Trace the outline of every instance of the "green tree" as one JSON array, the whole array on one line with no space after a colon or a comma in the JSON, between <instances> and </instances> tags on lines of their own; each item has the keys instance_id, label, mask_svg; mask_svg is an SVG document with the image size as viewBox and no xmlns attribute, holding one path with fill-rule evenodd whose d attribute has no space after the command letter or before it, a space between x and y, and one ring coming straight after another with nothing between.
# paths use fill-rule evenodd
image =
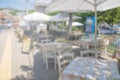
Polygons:
<instances>
[{"instance_id":1,"label":"green tree","mask_svg":"<svg viewBox=\"0 0 120 80\"><path fill-rule=\"evenodd\" d=\"M29 9L28 14L30 14L34 12L36 11L34 10L30 10Z\"/></svg>"},{"instance_id":2,"label":"green tree","mask_svg":"<svg viewBox=\"0 0 120 80\"><path fill-rule=\"evenodd\" d=\"M120 18L119 20L120 16L120 8L114 8L116 9L112 9L107 11L102 12L98 12L98 21L99 23L103 22L107 22L107 23L112 25L120 23Z\"/></svg>"},{"instance_id":3,"label":"green tree","mask_svg":"<svg viewBox=\"0 0 120 80\"><path fill-rule=\"evenodd\" d=\"M20 11L18 10L11 10L10 14L15 15Z\"/></svg>"}]
</instances>

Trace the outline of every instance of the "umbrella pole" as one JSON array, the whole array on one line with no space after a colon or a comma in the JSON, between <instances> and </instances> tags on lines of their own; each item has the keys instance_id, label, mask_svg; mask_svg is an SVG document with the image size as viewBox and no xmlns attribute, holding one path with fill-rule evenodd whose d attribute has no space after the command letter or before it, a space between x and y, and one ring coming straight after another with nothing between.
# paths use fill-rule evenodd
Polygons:
<instances>
[{"instance_id":1,"label":"umbrella pole","mask_svg":"<svg viewBox=\"0 0 120 80\"><path fill-rule=\"evenodd\" d=\"M96 49L97 45L96 47L97 41L97 4L96 0L94 0L95 2L94 9L95 7L95 33L94 38L95 42L94 46L95 44L95 50L96 54L95 57L97 58L98 57L97 48Z\"/></svg>"}]
</instances>

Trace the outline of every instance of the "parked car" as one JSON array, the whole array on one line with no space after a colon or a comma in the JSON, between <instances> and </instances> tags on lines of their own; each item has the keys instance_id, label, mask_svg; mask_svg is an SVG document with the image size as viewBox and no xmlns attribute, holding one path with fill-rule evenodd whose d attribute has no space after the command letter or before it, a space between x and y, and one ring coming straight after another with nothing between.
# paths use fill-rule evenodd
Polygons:
<instances>
[{"instance_id":1,"label":"parked car","mask_svg":"<svg viewBox=\"0 0 120 80\"><path fill-rule=\"evenodd\" d=\"M110 29L111 27L109 24L105 23L101 24L99 24L99 28L106 29Z\"/></svg>"},{"instance_id":2,"label":"parked car","mask_svg":"<svg viewBox=\"0 0 120 80\"><path fill-rule=\"evenodd\" d=\"M116 31L112 29L108 29L110 28L104 29L100 28L98 31L99 34L116 34L117 31Z\"/></svg>"},{"instance_id":3,"label":"parked car","mask_svg":"<svg viewBox=\"0 0 120 80\"><path fill-rule=\"evenodd\" d=\"M6 24L2 24L5 26L12 27L12 23L4 23Z\"/></svg>"},{"instance_id":4,"label":"parked car","mask_svg":"<svg viewBox=\"0 0 120 80\"><path fill-rule=\"evenodd\" d=\"M3 25L0 25L0 30L10 29L11 27Z\"/></svg>"},{"instance_id":5,"label":"parked car","mask_svg":"<svg viewBox=\"0 0 120 80\"><path fill-rule=\"evenodd\" d=\"M113 28L116 32L116 34L120 34L120 25L115 25L117 26L113 26Z\"/></svg>"},{"instance_id":6,"label":"parked car","mask_svg":"<svg viewBox=\"0 0 120 80\"><path fill-rule=\"evenodd\" d=\"M101 34L116 34L117 31L111 27L112 26L106 23L104 23L99 25L98 33Z\"/></svg>"},{"instance_id":7,"label":"parked car","mask_svg":"<svg viewBox=\"0 0 120 80\"><path fill-rule=\"evenodd\" d=\"M117 31L116 34L120 34L120 31Z\"/></svg>"}]
</instances>

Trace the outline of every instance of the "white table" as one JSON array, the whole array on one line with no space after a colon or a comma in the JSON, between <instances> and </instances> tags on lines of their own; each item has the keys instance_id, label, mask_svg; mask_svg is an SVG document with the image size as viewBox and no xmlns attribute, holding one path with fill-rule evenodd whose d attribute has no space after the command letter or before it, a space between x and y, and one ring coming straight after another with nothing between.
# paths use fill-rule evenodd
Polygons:
<instances>
[{"instance_id":1,"label":"white table","mask_svg":"<svg viewBox=\"0 0 120 80\"><path fill-rule=\"evenodd\" d=\"M65 69L62 73L61 80L82 80L82 79L80 78L84 78L83 80L85 79L88 78L92 78L89 80L111 80L113 77L113 79L119 76L119 74L116 63L117 62L104 60L99 59L84 57L78 57L74 59Z\"/></svg>"},{"instance_id":2,"label":"white table","mask_svg":"<svg viewBox=\"0 0 120 80\"><path fill-rule=\"evenodd\" d=\"M81 39L81 41L88 42L92 42L94 40L92 39L88 39L90 38L86 39Z\"/></svg>"},{"instance_id":3,"label":"white table","mask_svg":"<svg viewBox=\"0 0 120 80\"><path fill-rule=\"evenodd\" d=\"M42 47L40 47L42 51L42 48L45 48L47 46L54 46L54 49L51 50L54 50L57 54L58 55L62 54L63 51L70 46L72 50L72 45L69 43L65 43L55 42L51 42L49 43L41 43L38 45ZM45 53L43 51L43 59L45 59ZM48 54L49 54L49 53L48 52Z\"/></svg>"}]
</instances>

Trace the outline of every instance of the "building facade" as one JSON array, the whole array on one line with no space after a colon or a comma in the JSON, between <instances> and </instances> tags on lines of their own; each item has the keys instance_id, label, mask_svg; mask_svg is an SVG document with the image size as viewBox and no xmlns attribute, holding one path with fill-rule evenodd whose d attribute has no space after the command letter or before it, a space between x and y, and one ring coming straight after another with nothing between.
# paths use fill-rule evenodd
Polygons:
<instances>
[{"instance_id":1,"label":"building facade","mask_svg":"<svg viewBox=\"0 0 120 80\"><path fill-rule=\"evenodd\" d=\"M44 14L46 7L53 1L51 0L36 0L34 6L35 4L35 7L36 11L41 12L43 12Z\"/></svg>"}]
</instances>

